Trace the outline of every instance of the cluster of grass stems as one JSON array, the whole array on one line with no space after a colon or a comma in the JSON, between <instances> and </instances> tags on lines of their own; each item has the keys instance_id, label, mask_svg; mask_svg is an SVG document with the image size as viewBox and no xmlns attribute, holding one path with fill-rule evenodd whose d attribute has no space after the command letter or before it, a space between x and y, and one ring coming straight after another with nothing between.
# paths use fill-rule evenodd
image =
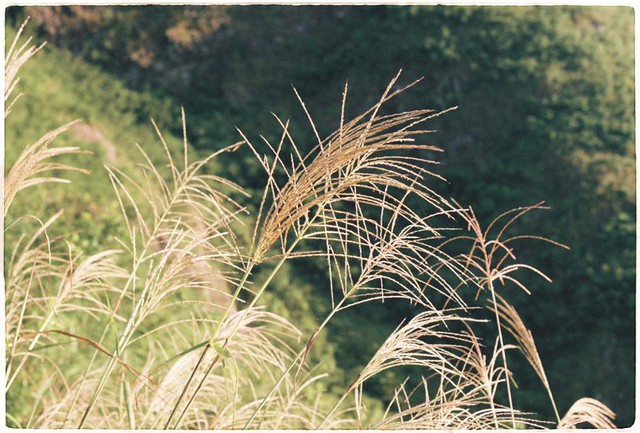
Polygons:
<instances>
[{"instance_id":1,"label":"cluster of grass stems","mask_svg":"<svg viewBox=\"0 0 640 433\"><path fill-rule=\"evenodd\" d=\"M159 140L166 153L166 165L152 162L141 145L136 175L106 166L128 236L119 240L120 247L85 257L64 239L48 236L61 212L40 221L36 232L21 234L6 262L6 396L29 408L28 416L6 413L10 425L33 428L276 429L486 429L528 427L614 427L612 411L595 399L581 398L561 417L531 333L507 298L513 290L529 291L518 277L523 272L533 272L548 280L545 274L515 257L523 241L541 241L564 247L540 236L510 235L513 224L529 212L544 209L541 203L501 213L487 228L480 225L472 209L442 197L431 187L441 182L433 159L440 149L419 142L428 132L428 121L449 111L416 110L385 115L385 104L413 85L398 87L398 73L373 107L350 121L344 118L348 91L345 85L338 130L322 140L303 101L299 99L318 141L312 151L303 156L289 130L289 122L275 117L283 132L278 143L252 144L241 131L242 141L200 160L190 160L183 112L184 148L177 158L154 123ZM350 307L390 299L412 304L414 313L398 326L338 397L321 395L323 376L308 361L316 338L337 314L354 314ZM293 323L259 305L263 295L286 261L294 263L312 256L326 259L326 293L332 307L310 335L303 335ZM4 216L19 192L39 183L65 182L64 171L79 169L56 162L60 155L83 152L77 147L54 147L51 142L71 124L50 132L24 150L5 176ZM251 216L238 198L247 194L234 182L202 171L209 160L247 145L265 171L266 184L257 211ZM511 357L524 355L547 391L556 418L549 421L513 407L514 380L508 365ZM422 375L411 383L399 383L385 410L378 417L368 416L365 394L369 380L397 366L413 366ZM5 118L18 97L12 97L20 67L38 50L29 40L18 45L19 33L8 51L5 74ZM55 356L60 347L73 347L84 364L70 369ZM473 331L480 322L493 322L495 339L482 339ZM62 329L58 323L91 323L91 329ZM251 280L262 266L271 271L259 285ZM242 242L238 230L252 230L251 240ZM34 390L30 396L20 395L20 389Z\"/></svg>"}]
</instances>

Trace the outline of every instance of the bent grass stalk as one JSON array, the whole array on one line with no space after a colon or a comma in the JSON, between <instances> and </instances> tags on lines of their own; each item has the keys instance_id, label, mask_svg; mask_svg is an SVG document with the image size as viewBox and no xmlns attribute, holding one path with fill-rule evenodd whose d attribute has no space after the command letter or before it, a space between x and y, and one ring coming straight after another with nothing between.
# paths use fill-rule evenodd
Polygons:
<instances>
[{"instance_id":1,"label":"bent grass stalk","mask_svg":"<svg viewBox=\"0 0 640 433\"><path fill-rule=\"evenodd\" d=\"M81 419L78 428L82 428L89 414L96 402L106 382L107 378L115 365L115 360L110 358L97 386ZM116 312L130 287L135 291L135 279L140 264L134 257L134 265L131 273L123 288L122 292L114 307L114 313ZM133 323L135 315L130 315L124 330L120 337L116 351L120 351L124 348L121 345L122 340ZM149 237L141 250L141 254L145 254L149 247L151 246L153 237ZM105 326L99 342L103 342L108 333L108 326ZM86 370L90 370L97 356L93 356ZM138 303L135 308L136 311L145 297L140 296ZM161 226L161 220L154 228L154 235ZM169 211L168 207L160 220L166 218ZM82 377L84 382L86 376Z\"/></svg>"},{"instance_id":2,"label":"bent grass stalk","mask_svg":"<svg viewBox=\"0 0 640 433\"><path fill-rule=\"evenodd\" d=\"M504 373L509 405L511 414L512 428L516 429L514 410L510 382L510 372L508 368L506 354L505 346L502 333L502 328L499 315L496 308L495 316L497 327L498 336L501 348L501 355L505 371ZM494 289L493 282L490 276L488 276L488 287L490 291L494 305L496 305L496 297ZM490 275L490 270L488 269L488 275Z\"/></svg>"},{"instance_id":3,"label":"bent grass stalk","mask_svg":"<svg viewBox=\"0 0 640 433\"><path fill-rule=\"evenodd\" d=\"M223 325L231 311L250 275L255 264L252 261L247 264L247 267L234 293L232 298L221 319L220 319L212 337L210 338L205 346L199 359L186 382L165 424L164 429L168 429L172 419L186 393L189 386L201 364L209 348L212 348L214 342L216 342ZM194 394L190 399L187 405L176 423L176 427L178 425L190 403L195 398Z\"/></svg>"},{"instance_id":4,"label":"bent grass stalk","mask_svg":"<svg viewBox=\"0 0 640 433\"><path fill-rule=\"evenodd\" d=\"M171 210L176 204L181 194L195 175L197 170L202 165L198 165L191 173L185 165L185 176L174 176L178 184L160 216L156 221L153 228L136 258L135 237L135 232L130 229L130 233L134 256L132 270L114 307L114 314L118 309L129 290L135 291L135 282L137 274L142 264L141 260L152 245L154 239L170 214ZM131 336L129 333L133 330L136 313L142 307L148 287L146 284L134 307L134 312L130 315L118 341L116 352L123 352ZM78 427L82 428L90 412L93 408L106 383L107 378L111 373L115 365L115 360L111 357L105 368L98 384L84 412ZM128 221L120 195L116 193L123 216ZM106 326L99 341L102 342L108 333L108 326ZM116 192L117 190L115 176L110 172L112 183ZM172 174L177 169L171 160ZM91 359L88 369L91 367L96 357Z\"/></svg>"},{"instance_id":5,"label":"bent grass stalk","mask_svg":"<svg viewBox=\"0 0 640 433\"><path fill-rule=\"evenodd\" d=\"M308 349L304 346L296 355L289 365L283 372L267 394L261 401L259 405L241 429L246 430L271 397L282 383L285 378L291 371L296 364L303 356ZM319 335L336 313L340 311L341 308L350 296L351 292L340 300L314 332L314 336Z\"/></svg>"},{"instance_id":6,"label":"bent grass stalk","mask_svg":"<svg viewBox=\"0 0 640 433\"><path fill-rule=\"evenodd\" d=\"M215 344L218 340L221 329L222 321L221 320L214 335L204 349L200 359L194 368L178 399L173 408L170 416L165 425L165 429L167 429L173 416L186 392L189 385L201 363L207 350ZM216 350L216 355L211 364L208 368L184 407L172 429L177 429L184 416L187 412L190 406L202 387L206 379L217 363L221 356L220 350ZM287 257L283 256L270 274L261 288L256 294L252 302L244 310L244 316L254 306L260 296L285 262ZM242 321L240 319L233 330L225 340L228 341L234 336ZM241 285L236 292L239 294ZM245 274L248 278L249 271ZM298 242L295 242L293 246Z\"/></svg>"},{"instance_id":7,"label":"bent grass stalk","mask_svg":"<svg viewBox=\"0 0 640 433\"><path fill-rule=\"evenodd\" d=\"M243 318L253 308L272 280L301 240L306 232L324 209L319 208L311 219L307 221L304 228L299 233L288 249L283 255L260 288L254 296L251 302L243 311ZM205 348L198 363L192 372L179 397L173 408L170 416L165 425L165 429L167 429L173 416L186 392L189 385L201 363L207 350L219 337L220 332L225 320L221 320L209 342ZM207 370L183 409L173 428L176 429L203 385L206 379L220 358L220 354L218 353ZM255 263L252 260L240 283L233 296L232 301L236 301ZM226 339L229 340L234 336L243 320L239 320ZM230 312L233 303L230 304L222 318L226 318Z\"/></svg>"},{"instance_id":8,"label":"bent grass stalk","mask_svg":"<svg viewBox=\"0 0 640 433\"><path fill-rule=\"evenodd\" d=\"M343 394L340 398L334 405L331 409L318 425L315 430L320 430L329 419L335 412L338 408L344 401L355 387L355 385L360 377L356 377L356 378Z\"/></svg>"}]
</instances>

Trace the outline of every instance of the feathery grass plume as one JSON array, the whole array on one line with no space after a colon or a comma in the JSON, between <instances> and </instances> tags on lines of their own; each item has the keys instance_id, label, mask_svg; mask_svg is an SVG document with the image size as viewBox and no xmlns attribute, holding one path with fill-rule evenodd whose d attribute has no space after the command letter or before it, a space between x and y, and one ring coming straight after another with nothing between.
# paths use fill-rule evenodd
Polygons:
<instances>
[{"instance_id":1,"label":"feathery grass plume","mask_svg":"<svg viewBox=\"0 0 640 433\"><path fill-rule=\"evenodd\" d=\"M545 423L536 421L527 414L519 411L511 411L508 407L498 406L489 406L483 391L474 385L473 380L467 380L465 375L464 380L456 379L456 386L447 386L447 379L441 377L436 386L429 386L430 381L423 377L422 383L411 390L407 390L404 383L396 391L394 399L390 403L381 421L373 426L374 429L385 430L400 430L405 429L428 430L480 430L503 429L509 428L512 416L516 418L519 425L524 427L543 428ZM393 405L396 411L390 410ZM416 405L415 400L421 401Z\"/></svg>"},{"instance_id":2,"label":"feathery grass plume","mask_svg":"<svg viewBox=\"0 0 640 433\"><path fill-rule=\"evenodd\" d=\"M307 430L313 428L312 420L317 416L315 407L310 404L313 400L305 396L301 398L301 394L307 391L307 387L311 386L318 380L325 376L309 378L296 389L289 383L287 388L270 399L267 410L261 412L261 417L255 428L262 430L302 429ZM210 405L202 405L193 409L193 414L182 421L182 425L186 428L190 428L198 422L208 426L209 429L234 430L242 427L247 422L260 400L245 401L229 402L218 410L210 410ZM210 399L216 395L210 392ZM202 395L207 391L203 390Z\"/></svg>"},{"instance_id":3,"label":"feathery grass plume","mask_svg":"<svg viewBox=\"0 0 640 433\"><path fill-rule=\"evenodd\" d=\"M67 256L59 253L41 254L39 258L37 249L30 269L25 292L20 294L20 281L9 278L8 287L12 295L9 305L8 335L14 334L7 365L8 380L6 386L6 390L10 389L25 363L32 357L40 339L45 338L50 345L56 342L49 334L51 325L59 315L73 312L87 315L97 320L101 317L111 317L111 312L103 298L111 293L114 297L121 294L116 282L126 277L125 271L114 263L113 258L117 251L107 250L93 255L81 260L80 255L74 255L69 244ZM11 305L19 302L23 305L17 323L13 322L14 316ZM9 277L15 277L15 268L11 267ZM19 360L17 367L12 371L13 362ZM32 287L35 279L39 288ZM115 320L124 320L118 316ZM49 244L45 242L46 247L50 248Z\"/></svg>"},{"instance_id":4,"label":"feathery grass plume","mask_svg":"<svg viewBox=\"0 0 640 433\"><path fill-rule=\"evenodd\" d=\"M91 370L89 377L83 378L72 384L67 391L61 394L52 396L43 406L43 411L34 424L35 428L67 428L71 425L77 424L82 414L78 409L78 405L74 402L75 398L85 402L90 398L91 387L97 385L99 381L99 370ZM91 415L87 423L93 428L99 429L124 428L128 425L126 410L122 395L115 386L105 389L105 399L99 411Z\"/></svg>"},{"instance_id":5,"label":"feathery grass plume","mask_svg":"<svg viewBox=\"0 0 640 433\"><path fill-rule=\"evenodd\" d=\"M9 49L5 56L5 86L4 90L5 112L5 118L8 116L13 106L23 94L18 94L9 104L8 101L15 88L19 81L18 73L21 67L34 55L44 47L45 42L38 46L30 45L32 38L29 38L18 47L18 42L23 31L29 20L28 17L22 24L15 36Z\"/></svg>"},{"instance_id":6,"label":"feathery grass plume","mask_svg":"<svg viewBox=\"0 0 640 433\"><path fill-rule=\"evenodd\" d=\"M372 428L393 430L404 429L436 430L463 429L478 429L482 430L511 428L514 422L518 427L546 428L550 422L537 420L533 415L495 403L495 394L498 385L505 382L508 372L505 368L498 365L500 354L510 346L500 347L497 341L488 364L478 339L473 332L472 321L465 320L461 322L467 329L459 334L464 336L464 347L459 351L461 356L451 363L454 368L437 370L427 378L423 377L422 383L412 390L407 390L404 383L400 385L389 404L381 421ZM474 308L466 311L473 312ZM443 323L450 325L450 321Z\"/></svg>"},{"instance_id":7,"label":"feathery grass plume","mask_svg":"<svg viewBox=\"0 0 640 433\"><path fill-rule=\"evenodd\" d=\"M361 263L358 279L353 281L358 272L349 268L349 256L334 255L328 250L327 255L334 261L345 260L345 272L338 277L342 288L337 302L322 323L316 328L303 349L299 351L294 360L285 371L279 380L283 380L297 362L297 368L293 379L295 383L316 337L336 314L352 306L371 301L394 298L401 299L429 310L424 314L432 320L446 321L445 314L434 307L424 292L428 289L433 289L447 295L452 296L452 290L443 279L443 288L439 288L433 284L425 284L424 278L434 279L429 258L436 257L436 262L440 264L437 249L429 245L430 238L424 239L420 236L425 230L416 224L407 227L398 234L393 234L393 223L390 230L386 229L380 231L383 235L372 233L368 236L362 236L363 242L375 242L375 244L361 246L361 250L369 250L368 255L356 257ZM279 385L278 381L264 399L264 404ZM421 325L425 325L420 321L426 317L421 316L414 319ZM368 220L363 216L358 223ZM337 273L340 274L340 266L336 265ZM256 409L256 416L261 409L262 405ZM383 229L382 225L377 225L376 228ZM329 424L334 418L326 420Z\"/></svg>"},{"instance_id":8,"label":"feathery grass plume","mask_svg":"<svg viewBox=\"0 0 640 433\"><path fill-rule=\"evenodd\" d=\"M390 82L378 103L367 111L346 124L343 119L346 100L346 88L344 95L340 128L324 140L320 139L311 117L303 104L319 143L305 157L301 156L295 143L288 131L288 124L279 123L283 126L283 138L276 149L269 145L274 153L274 161L270 166L268 160L260 156L249 140L245 138L269 175L268 187L263 198L256 225L254 261L259 262L265 260L271 247L280 240L283 254L287 248L287 235L291 229L297 234L305 233L322 214L332 214L331 207L340 202L356 204L364 203L398 212L409 221L421 218L408 206L400 202L391 194L392 190L411 193L441 210L448 206L447 202L427 186L424 181L426 176L440 177L424 167L435 163L429 158L403 155L402 151L442 152L438 147L414 143L415 137L432 131L418 128L422 123L456 108L437 112L427 109L389 115L380 115L379 111L384 104L414 84L392 91L399 77L400 72ZM284 138L289 140L296 155L291 154L291 168L281 156ZM278 166L287 174L287 182L280 188L272 175ZM273 195L273 202L269 208L265 207L268 191Z\"/></svg>"},{"instance_id":9,"label":"feathery grass plume","mask_svg":"<svg viewBox=\"0 0 640 433\"><path fill-rule=\"evenodd\" d=\"M76 120L47 133L34 143L24 149L12 166L4 180L4 213L5 217L17 193L32 186L45 183L70 183L70 180L53 175L41 174L57 170L75 171L88 174L88 170L66 164L54 162L49 162L49 159L62 155L90 153L74 146L50 148L49 146L56 137L70 128Z\"/></svg>"},{"instance_id":10,"label":"feathery grass plume","mask_svg":"<svg viewBox=\"0 0 640 433\"><path fill-rule=\"evenodd\" d=\"M49 146L54 139L78 121L73 121L45 134L34 143L25 148L6 175L4 181L4 216L6 217L9 209L17 193L31 186L48 182L69 183L67 179L52 175L42 174L56 170L77 171L88 174L87 170L65 164L48 161L52 158L62 155L88 153L77 147L66 147L50 148ZM38 46L30 45L31 38L18 47L18 41L27 23L28 19L22 25L16 35L6 55L5 70L5 103L6 107L5 114L5 119L21 95L16 96L11 103L6 104L19 81L18 72L25 63L45 45Z\"/></svg>"},{"instance_id":11,"label":"feathery grass plume","mask_svg":"<svg viewBox=\"0 0 640 433\"><path fill-rule=\"evenodd\" d=\"M503 213L497 217L484 229L478 221L472 208L461 210L459 214L467 224L471 234L453 237L446 242L463 240L470 241L471 245L469 253L463 254L459 257L460 263L470 270L473 276L468 282L478 287L477 298L482 290L488 294L489 301L488 308L493 310L496 324L498 345L497 349L501 354L503 366L505 373L507 395L510 409L513 410L512 388L506 353L509 346L505 344L502 330L501 317L497 309L497 284L503 286L510 282L528 294L532 294L528 288L517 279L513 274L521 270L527 270L537 274L550 283L550 278L536 268L527 264L518 262L511 244L516 241L525 239L530 240L539 240L568 249L567 247L544 237L531 235L519 235L511 236L507 234L510 227L520 218L529 212L536 209L549 209L542 206L542 202L529 206L516 208ZM516 427L515 417L512 423L512 428Z\"/></svg>"},{"instance_id":12,"label":"feathery grass plume","mask_svg":"<svg viewBox=\"0 0 640 433\"><path fill-rule=\"evenodd\" d=\"M114 251L106 251L84 259L73 251L69 244L48 236L47 230L62 215L61 210L47 221L29 238L22 234L14 246L5 274L5 321L7 341L7 351L5 374L7 378L4 389L8 396L21 394L21 388L41 379L39 393L33 396L42 399L59 389L68 389L67 374L55 352L47 350L66 343L49 332L56 321L72 312L82 315L108 315L108 310L102 298L110 292L119 293L115 283L124 273L112 260ZM31 416L26 420L13 420L17 426L31 427L38 412L47 406L37 400L33 402Z\"/></svg>"},{"instance_id":13,"label":"feathery grass plume","mask_svg":"<svg viewBox=\"0 0 640 433\"><path fill-rule=\"evenodd\" d=\"M590 398L581 398L574 403L560 421L558 425L558 429L574 429L579 427L583 424L587 424L597 429L615 429L616 427L612 420L615 419L615 413L605 405L597 400Z\"/></svg>"},{"instance_id":14,"label":"feathery grass plume","mask_svg":"<svg viewBox=\"0 0 640 433\"><path fill-rule=\"evenodd\" d=\"M208 404L194 407L191 414L181 422L182 427L190 429L235 430L244 425L254 410L259 401L255 400L247 402L219 399L220 392L225 393L219 385L218 389L203 389L201 394L208 394ZM308 398L303 399L298 396L323 376L309 378L296 391L291 387L270 399L268 410L264 411L256 428L263 430L282 430L287 429L308 430L313 428L312 420L316 417L316 408L312 405L307 404ZM212 375L222 381L223 377ZM215 402L216 406L210 405L211 401Z\"/></svg>"},{"instance_id":15,"label":"feathery grass plume","mask_svg":"<svg viewBox=\"0 0 640 433\"><path fill-rule=\"evenodd\" d=\"M47 428L56 429L65 427L64 421L66 414L66 408L70 405L70 401L74 398L74 393L72 390L77 386L73 383L62 393L54 393L46 400L42 411L33 423L34 428ZM88 379L85 383L89 383Z\"/></svg>"},{"instance_id":16,"label":"feathery grass plume","mask_svg":"<svg viewBox=\"0 0 640 433\"><path fill-rule=\"evenodd\" d=\"M438 373L443 376L461 374L456 365L456 361L460 361L467 351L465 343L469 342L467 335L460 333L439 329L442 325L460 321L469 320L456 315L438 311L426 311L417 315L406 324L397 328L385 341L360 373L351 388L357 387L363 384L366 380L387 369L402 365L413 365L423 367L428 370Z\"/></svg>"},{"instance_id":17,"label":"feathery grass plume","mask_svg":"<svg viewBox=\"0 0 640 433\"><path fill-rule=\"evenodd\" d=\"M348 388L340 399L317 428L321 428L327 420L351 392L355 392L355 405L356 413L359 420L362 407L363 384L372 377L388 369L403 365L411 365L421 367L435 376L447 380L447 384L456 387L456 383L463 379L466 373L458 367L464 360L468 350L467 346L470 340L467 334L440 329L441 326L469 320L447 311L428 310L417 315L407 323L398 327L386 340Z\"/></svg>"},{"instance_id":18,"label":"feathery grass plume","mask_svg":"<svg viewBox=\"0 0 640 433\"><path fill-rule=\"evenodd\" d=\"M98 286L103 279L107 281L104 293L108 292L111 279L120 277L120 271L109 260L110 252L90 258L78 266L80 258L71 251L71 247L56 239L50 239L46 230L61 216L62 210L43 223L33 216L40 226L32 235L21 234L12 249L11 258L5 274L5 322L8 347L5 372L7 379L4 390L9 396L24 385L40 380L28 418L21 420L11 417L13 423L18 426L32 427L38 411L43 410L43 398L59 389L68 389L64 370L59 365L60 361L46 351L34 352L38 348L54 347L58 344L51 336L43 333L55 316L71 311L105 311L100 298ZM75 122L71 122L46 134L23 150L4 178L3 215L5 219L17 193L31 186L52 182L65 183L70 182L49 172L63 170L87 172L83 169L56 162L50 159L63 155L86 153L77 147L50 148L52 141ZM18 73L23 65L45 45L31 46L31 38L20 44L19 40L26 24L26 20L17 33L6 55L5 70L5 119L21 95L9 100L19 81ZM39 340L44 340L48 343L35 348ZM37 363L38 369L28 365ZM20 383L19 387L11 387L16 383Z\"/></svg>"},{"instance_id":19,"label":"feathery grass plume","mask_svg":"<svg viewBox=\"0 0 640 433\"><path fill-rule=\"evenodd\" d=\"M438 330L437 326L443 323L451 323L461 318L437 311L427 311L416 316L407 324L396 329L385 341L346 392L345 396L352 388L355 396L357 418L360 419L364 408L362 400L364 382L376 375L392 367L411 365L420 367L431 374L448 379L452 385L457 386L455 379L461 380L464 376L464 372L458 370L457 365L466 350L464 343L464 335L453 332Z\"/></svg>"},{"instance_id":20,"label":"feathery grass plume","mask_svg":"<svg viewBox=\"0 0 640 433\"><path fill-rule=\"evenodd\" d=\"M531 291L513 274L520 270L527 270L540 276L548 282L552 282L550 278L537 268L518 261L512 243L522 240L539 240L562 248L570 249L564 245L544 237L529 234L507 235L510 228L517 220L532 210L547 209L542 202L531 206L515 208L498 216L483 231L472 209L460 212L474 236L459 236L451 238L447 242L463 239L469 240L473 243L470 252L462 255L460 261L477 275L471 281L479 288L476 299L482 290L488 291L489 301L486 307L494 313L498 335L494 352L494 359L499 353L502 358L505 382L509 399L509 408L514 410L511 398L510 373L508 369L506 352L511 346L505 343L502 333L502 328L513 336L522 352L542 382L549 396L554 412L559 423L560 419L551 388L531 332L526 327L514 307L502 296L497 293L498 287L510 283L530 295ZM492 235L492 230L497 233Z\"/></svg>"},{"instance_id":21,"label":"feathery grass plume","mask_svg":"<svg viewBox=\"0 0 640 433\"><path fill-rule=\"evenodd\" d=\"M43 224L39 219L40 227L27 241L24 233L20 236L13 247L10 259L5 268L5 325L7 341L14 341L9 347L7 366L7 372L11 365L12 353L19 337L21 327L26 310L34 291L34 286L39 285L40 280L34 276L45 275L56 270L51 264L58 258L51 254L51 240L47 234L47 229L63 213L60 211ZM44 291L40 288L40 292Z\"/></svg>"},{"instance_id":22,"label":"feathery grass plume","mask_svg":"<svg viewBox=\"0 0 640 433\"><path fill-rule=\"evenodd\" d=\"M458 278L462 278L466 270L440 249L439 244L448 228L429 225L429 220L433 215L420 219L408 224L396 224L397 220L393 218L387 225L361 215L357 218L344 218L342 245L330 247L325 254L330 259L339 284L340 292L332 295L332 299L340 299L338 310L363 303L388 299L404 299L415 305L436 309L431 300L432 291L454 301L459 305L464 306L464 302L456 293L450 283L437 272L443 265Z\"/></svg>"},{"instance_id":23,"label":"feathery grass plume","mask_svg":"<svg viewBox=\"0 0 640 433\"><path fill-rule=\"evenodd\" d=\"M263 430L298 429L310 430L314 428L316 419L320 418L322 414L318 406L320 398L327 395L315 389L309 389L315 387L317 382L325 378L326 374L311 376L307 376L297 384L287 381L286 387L269 399L266 410L260 411L260 417L252 427ZM248 424L257 406L262 402L256 399L244 408L244 415L236 425L240 427Z\"/></svg>"},{"instance_id":24,"label":"feathery grass plume","mask_svg":"<svg viewBox=\"0 0 640 433\"><path fill-rule=\"evenodd\" d=\"M164 424L168 425L177 414L176 427L189 417L197 407L189 411L191 404L200 401L208 402L207 397L202 395L211 373L226 374L225 361L230 363L233 373L239 371L251 371L233 383L237 392L238 386L243 386L245 391L240 394L247 395L247 386L251 387L251 395L261 388L261 383L269 383L275 380L275 373L283 370L285 365L291 362L293 350L288 344L299 339L300 332L283 318L272 313L263 312L253 307L232 314L222 324L220 337L212 341L208 341L196 362L190 362L194 366L184 372L182 391L171 404L171 410ZM183 396L190 394L189 399L184 403ZM195 351L190 357L196 361ZM225 388L229 384L224 382ZM205 371L200 370L201 365Z\"/></svg>"},{"instance_id":25,"label":"feathery grass plume","mask_svg":"<svg viewBox=\"0 0 640 433\"><path fill-rule=\"evenodd\" d=\"M390 401L381 421L369 428L394 430L403 429L482 429L507 428L515 419L516 425L540 428L546 423L537 421L529 414L496 404L494 400L496 385L503 382L506 371L497 365L498 353L494 352L490 365L486 365L486 358L481 354L479 342L470 329L474 320L462 318L449 312L431 311L419 315L406 325L398 328L381 347L334 408L338 407L351 390L355 393L355 411L358 422L354 427L363 427L359 420L364 409L361 399L363 394L362 385L365 380L386 369L399 365L416 365L424 368L428 375L419 386L408 392L404 383L398 387L394 398ZM449 329L456 322L462 323L470 332L453 331ZM321 428L334 417L331 411L320 425ZM437 342L431 342L429 337L435 337ZM439 330L438 327L447 327L446 331ZM434 382L436 390L432 392Z\"/></svg>"},{"instance_id":26,"label":"feathery grass plume","mask_svg":"<svg viewBox=\"0 0 640 433\"><path fill-rule=\"evenodd\" d=\"M511 243L522 240L539 240L566 249L570 248L550 239L540 236L527 234L508 236L508 230L517 220L533 210L545 210L550 209L541 202L533 205L515 208L505 212L496 217L484 230L478 221L472 209L461 210L459 213L467 224L471 235L465 235L453 237L446 243L462 240L466 240L472 243L469 253L463 254L460 260L467 268L474 271L475 284L480 290L485 289L491 293L496 282L503 286L507 283L512 283L526 293L531 294L530 290L511 274L521 270L528 270L542 277L546 282L551 282L550 278L540 270L530 265L518 261ZM506 218L506 222L502 223Z\"/></svg>"},{"instance_id":27,"label":"feathery grass plume","mask_svg":"<svg viewBox=\"0 0 640 433\"><path fill-rule=\"evenodd\" d=\"M480 410L476 409L477 404L482 402L481 398L476 400L469 396L463 400L447 401L440 403L426 402L412 407L387 418L381 423L374 427L378 430L435 430L439 431L450 430L491 430L496 428L494 423L498 422L498 429L504 430L510 428L514 417L518 426L539 429L544 428L545 424L531 418L525 413L507 408L484 409Z\"/></svg>"}]
</instances>

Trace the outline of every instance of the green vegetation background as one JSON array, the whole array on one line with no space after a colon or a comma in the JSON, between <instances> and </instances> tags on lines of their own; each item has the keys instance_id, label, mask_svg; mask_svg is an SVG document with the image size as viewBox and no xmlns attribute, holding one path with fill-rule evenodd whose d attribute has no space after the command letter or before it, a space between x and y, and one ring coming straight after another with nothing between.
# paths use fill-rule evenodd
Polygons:
<instances>
[{"instance_id":1,"label":"green vegetation background","mask_svg":"<svg viewBox=\"0 0 640 433\"><path fill-rule=\"evenodd\" d=\"M80 116L94 134L67 134L60 143L73 142L95 152L83 162L93 174L75 177L74 185L36 189L14 206L6 224L26 210L45 219L64 204L66 213L59 232L72 234L70 241L89 252L111 245L121 230L117 209L102 164L114 147L118 165L131 164L134 141L159 151L148 117L156 119L162 129L180 135L179 106L186 107L189 140L201 155L239 140L236 125L258 142L259 134L275 139L279 129L270 112L292 120L299 144L311 146L315 140L290 85L298 88L323 136L338 127L342 86L349 80L348 117L374 104L390 78L402 67L405 82L424 76L423 83L393 103L396 110L427 107L441 109L456 105L460 108L433 123L438 132L428 138L446 150L439 170L449 181L440 191L472 207L485 223L506 209L545 200L553 210L529 219L519 228L569 244L571 252L546 248L524 251L527 260L554 278L553 286L533 279L534 297L514 293L516 306L531 327L562 413L582 394L600 399L618 413L618 426L629 426L634 420L635 380L635 210L634 14L631 8L593 7L458 7L429 6L325 7L262 6L110 7L67 6L7 9L8 41L26 14L32 17L31 33L50 44L23 70L19 91L27 93L6 122L6 168L24 146L51 128ZM353 312L335 322L326 340L325 364L335 369L336 380L364 363L399 320L400 308L390 303ZM324 276L313 263L282 273L266 302L311 330L329 302L323 294ZM260 190L264 179L251 153L239 152L213 169L252 190ZM549 413L545 390L523 366L516 366L522 408ZM372 397L386 397L391 392L384 377L371 392Z\"/></svg>"}]
</instances>

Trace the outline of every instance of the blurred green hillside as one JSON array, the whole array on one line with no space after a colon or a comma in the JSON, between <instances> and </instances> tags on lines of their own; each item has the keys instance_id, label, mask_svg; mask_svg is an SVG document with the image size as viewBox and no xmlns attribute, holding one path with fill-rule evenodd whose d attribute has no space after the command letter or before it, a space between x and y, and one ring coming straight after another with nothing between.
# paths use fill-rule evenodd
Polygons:
<instances>
[{"instance_id":1,"label":"blurred green hillside","mask_svg":"<svg viewBox=\"0 0 640 433\"><path fill-rule=\"evenodd\" d=\"M28 92L7 120L7 167L22 147L49 129L80 116L90 128L63 138L95 151L91 175L71 186L55 187L60 196L39 192L27 206L31 213L42 215L64 202L73 212L66 214L66 223L75 233L72 241L89 249L118 235L117 209L101 164L114 146L118 163L128 164L136 142L160 151L147 117L154 117L163 129L180 137L179 107L185 106L189 139L201 155L239 140L235 125L258 143L260 133L269 139L278 137L279 127L270 112L292 120L292 132L302 147L315 144L311 129L290 85L296 86L322 135L330 134L339 124L343 83L350 83L346 117L359 113L375 102L392 76L402 67L404 84L424 76L423 82L389 105L388 110L460 107L430 124L439 131L427 138L445 149L438 172L449 180L440 192L472 207L484 223L511 207L545 201L553 210L525 219L517 229L557 240L571 247L570 252L546 248L522 252L526 259L552 277L554 285L531 279L534 296L514 293L515 304L532 330L563 413L579 394L600 399L618 413L618 426L629 426L634 420L636 204L634 81L634 11L627 7L482 7L410 6L348 7L231 6L191 7L96 7L82 6L9 8L7 20L14 27L30 14L37 37L61 49L49 47L22 71L21 91ZM294 316L319 315L327 303L312 288L326 278L311 265L283 274L267 301ZM249 149L242 149L213 169L251 190L260 190L265 179ZM341 372L353 369L377 347L374 340L361 348L341 346L340 341L350 341L337 320L328 336ZM391 303L340 319L368 326L375 340L376 329L394 328L399 313ZM516 374L523 389L521 407L548 413L545 391L524 369ZM380 383L379 395L390 392ZM11 126L29 124L28 130ZM292 294L289 286L302 287Z\"/></svg>"}]
</instances>

